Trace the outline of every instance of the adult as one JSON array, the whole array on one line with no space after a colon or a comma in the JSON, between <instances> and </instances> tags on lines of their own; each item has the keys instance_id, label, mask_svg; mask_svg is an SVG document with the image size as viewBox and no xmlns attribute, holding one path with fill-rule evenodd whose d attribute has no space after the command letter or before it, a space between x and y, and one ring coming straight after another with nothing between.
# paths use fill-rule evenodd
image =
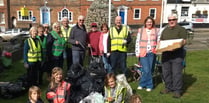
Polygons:
<instances>
[{"instance_id":1,"label":"adult","mask_svg":"<svg viewBox=\"0 0 209 103\"><path fill-rule=\"evenodd\" d=\"M36 38L37 34L37 28L35 27L31 27L30 31L29 32L30 36L29 38L25 40L24 45L24 66L27 70L27 75L28 87L32 86L33 85L38 85L38 72L40 69L40 64L42 60L41 55L41 45L40 40Z\"/></svg>"},{"instance_id":2,"label":"adult","mask_svg":"<svg viewBox=\"0 0 209 103\"><path fill-rule=\"evenodd\" d=\"M165 89L160 92L162 94L166 94L170 92L174 92L173 98L179 98L181 97L183 82L182 78L182 74L184 55L184 51L183 46L181 47L176 49L172 49L164 52L162 54L162 66L163 76L165 83ZM177 18L178 20L177 14L170 14L168 17L168 26L163 30L161 35L160 40L166 40L179 39L183 39L185 45L186 41L187 33L185 29L177 24Z\"/></svg>"},{"instance_id":3,"label":"adult","mask_svg":"<svg viewBox=\"0 0 209 103\"><path fill-rule=\"evenodd\" d=\"M64 55L66 55L67 63L67 69L69 69L72 64L72 59L73 61L72 56L72 52L71 43L69 41L70 36L71 28L69 25L69 21L67 17L64 17L62 20L62 25L61 29L63 36L64 37L66 42L65 46L65 50Z\"/></svg>"},{"instance_id":4,"label":"adult","mask_svg":"<svg viewBox=\"0 0 209 103\"><path fill-rule=\"evenodd\" d=\"M107 49L109 48L107 48L108 42L109 33L108 30L109 32L108 25L105 23L103 23L101 27L101 31L102 31L99 42L99 50L102 55L102 59L104 64L104 68L106 69L107 73L113 72L112 71L112 67L111 67L109 58L110 54Z\"/></svg>"},{"instance_id":5,"label":"adult","mask_svg":"<svg viewBox=\"0 0 209 103\"><path fill-rule=\"evenodd\" d=\"M156 49L158 33L159 29L158 30L155 26L155 22L153 18L149 16L144 20L144 26L141 27L143 28L139 28L138 31L135 48L136 55L139 59L140 63L142 66L142 71L143 73L139 83L139 85L137 89L141 90L142 88L146 87L146 91L150 92L153 88L152 71L154 67L155 63L156 56L156 52L155 47Z\"/></svg>"},{"instance_id":6,"label":"adult","mask_svg":"<svg viewBox=\"0 0 209 103\"><path fill-rule=\"evenodd\" d=\"M89 51L90 58L89 56L90 59L89 60L90 63L94 61L94 60L99 61L100 61L100 57L101 53L99 51L99 43L101 32L97 30L97 24L96 23L92 23L91 26L91 30L88 34L87 37L87 41L90 53Z\"/></svg>"},{"instance_id":7,"label":"adult","mask_svg":"<svg viewBox=\"0 0 209 103\"><path fill-rule=\"evenodd\" d=\"M42 25L38 25L38 35L36 36L40 41L42 49L42 58L41 67L39 71L39 83L42 84L43 78L42 80L43 76L43 72L46 71L47 66L46 63L46 45L47 39L45 38L47 38L44 34L44 27Z\"/></svg>"},{"instance_id":8,"label":"adult","mask_svg":"<svg viewBox=\"0 0 209 103\"><path fill-rule=\"evenodd\" d=\"M49 30L49 24L45 23L44 25L43 23L44 30L44 34L46 37L49 33L50 35Z\"/></svg>"},{"instance_id":9,"label":"adult","mask_svg":"<svg viewBox=\"0 0 209 103\"><path fill-rule=\"evenodd\" d=\"M129 44L130 43L132 39L131 40L131 35L129 31L129 27L125 25L122 25L122 20L121 16L117 16L115 19L115 26L111 27L110 29L108 43L108 47L109 49L107 50L111 50L111 54L110 59L111 63L110 63L114 72L116 73L117 65L119 65L122 70L122 71L127 77L126 71L127 67L126 63L127 53L127 44Z\"/></svg>"},{"instance_id":10,"label":"adult","mask_svg":"<svg viewBox=\"0 0 209 103\"><path fill-rule=\"evenodd\" d=\"M78 63L82 65L83 67L84 56L85 58L85 52L86 44L87 34L86 29L84 23L84 18L85 20L84 16L80 15L78 18L78 22L77 23L71 30L69 42L72 44L72 50L73 60L73 64L77 64Z\"/></svg>"},{"instance_id":11,"label":"adult","mask_svg":"<svg viewBox=\"0 0 209 103\"><path fill-rule=\"evenodd\" d=\"M49 102L50 103L69 103L70 101L70 88L71 84L68 83L63 80L63 72L61 68L60 67L57 67L53 68L52 72L51 76L52 75L51 81L48 88L47 93L47 99Z\"/></svg>"},{"instance_id":12,"label":"adult","mask_svg":"<svg viewBox=\"0 0 209 103\"><path fill-rule=\"evenodd\" d=\"M52 30L50 35L47 35L47 57L50 63L50 67L51 69L55 67L59 67L62 68L63 66L63 54L65 47L65 39L62 34L61 30L61 26L59 22L55 22L52 27L53 30Z\"/></svg>"}]
</instances>

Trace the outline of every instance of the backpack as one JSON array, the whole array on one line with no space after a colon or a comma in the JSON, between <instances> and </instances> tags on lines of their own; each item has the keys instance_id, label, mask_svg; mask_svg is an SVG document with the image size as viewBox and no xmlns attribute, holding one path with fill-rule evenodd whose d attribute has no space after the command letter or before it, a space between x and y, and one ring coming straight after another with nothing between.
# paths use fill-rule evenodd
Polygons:
<instances>
[{"instance_id":1,"label":"backpack","mask_svg":"<svg viewBox=\"0 0 209 103\"><path fill-rule=\"evenodd\" d=\"M125 102L126 103L128 103L130 98L133 94L132 88L131 87L128 83L124 74L118 74L116 77L117 81L116 79L116 82L119 83L127 89L126 91Z\"/></svg>"}]
</instances>

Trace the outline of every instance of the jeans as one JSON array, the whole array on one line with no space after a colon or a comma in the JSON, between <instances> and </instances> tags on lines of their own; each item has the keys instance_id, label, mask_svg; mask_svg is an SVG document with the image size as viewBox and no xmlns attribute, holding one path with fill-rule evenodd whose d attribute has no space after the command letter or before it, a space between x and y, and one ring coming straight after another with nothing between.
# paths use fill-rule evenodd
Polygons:
<instances>
[{"instance_id":1,"label":"jeans","mask_svg":"<svg viewBox=\"0 0 209 103\"><path fill-rule=\"evenodd\" d=\"M153 69L151 68L155 67L153 65L155 64L154 60L155 62L154 58L155 60L155 54L151 53L147 53L145 57L140 57L140 62L142 66L142 76L139 83L139 86L148 88L152 89L153 87L152 72Z\"/></svg>"},{"instance_id":2,"label":"jeans","mask_svg":"<svg viewBox=\"0 0 209 103\"><path fill-rule=\"evenodd\" d=\"M83 63L85 55L85 51L78 51L74 50L72 51L73 59L73 64L78 64L78 63L83 66Z\"/></svg>"},{"instance_id":3,"label":"jeans","mask_svg":"<svg viewBox=\"0 0 209 103\"><path fill-rule=\"evenodd\" d=\"M104 63L104 67L107 72L108 73L112 72L112 68L110 64L109 59L105 53L102 57L103 63Z\"/></svg>"},{"instance_id":4,"label":"jeans","mask_svg":"<svg viewBox=\"0 0 209 103\"><path fill-rule=\"evenodd\" d=\"M116 72L117 66L119 65L122 70L123 74L125 74L127 78L126 68L127 70L126 61L127 56L126 52L112 51L114 52L111 52L110 61L112 62L110 63L112 67L112 69L114 72L115 74Z\"/></svg>"}]
</instances>

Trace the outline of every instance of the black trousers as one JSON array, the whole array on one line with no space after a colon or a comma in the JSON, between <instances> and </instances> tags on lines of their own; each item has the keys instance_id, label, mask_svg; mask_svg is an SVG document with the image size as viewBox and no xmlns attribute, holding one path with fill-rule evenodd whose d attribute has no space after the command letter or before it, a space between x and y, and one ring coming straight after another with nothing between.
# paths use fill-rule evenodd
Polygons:
<instances>
[{"instance_id":1,"label":"black trousers","mask_svg":"<svg viewBox=\"0 0 209 103\"><path fill-rule=\"evenodd\" d=\"M35 62L33 63L29 63L29 68L27 70L27 79L29 87L33 85L38 85L39 72L40 68L40 62Z\"/></svg>"},{"instance_id":2,"label":"black trousers","mask_svg":"<svg viewBox=\"0 0 209 103\"><path fill-rule=\"evenodd\" d=\"M65 50L66 50L67 60L67 69L68 71L71 66L73 62L72 55L72 49L67 47Z\"/></svg>"},{"instance_id":3,"label":"black trousers","mask_svg":"<svg viewBox=\"0 0 209 103\"><path fill-rule=\"evenodd\" d=\"M165 88L176 93L180 93L182 92L183 82L182 77L182 73L183 67L184 69L183 62L184 58L182 53L184 53L180 51L178 52L167 52L162 54L162 66L163 78L165 81Z\"/></svg>"}]
</instances>

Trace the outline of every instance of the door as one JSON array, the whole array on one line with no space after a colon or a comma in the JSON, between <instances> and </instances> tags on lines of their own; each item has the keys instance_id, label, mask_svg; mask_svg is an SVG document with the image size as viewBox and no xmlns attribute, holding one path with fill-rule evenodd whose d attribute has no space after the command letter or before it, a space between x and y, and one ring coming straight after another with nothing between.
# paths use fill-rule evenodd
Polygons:
<instances>
[{"instance_id":1,"label":"door","mask_svg":"<svg viewBox=\"0 0 209 103\"><path fill-rule=\"evenodd\" d=\"M124 9L120 9L119 15L122 17L122 24L126 23L125 22L125 14Z\"/></svg>"},{"instance_id":2,"label":"door","mask_svg":"<svg viewBox=\"0 0 209 103\"><path fill-rule=\"evenodd\" d=\"M40 23L42 24L46 24L46 23L50 25L50 8L46 7L45 8L44 6L40 8L40 13L41 11L40 15L41 15L40 21L41 19Z\"/></svg>"}]
</instances>

